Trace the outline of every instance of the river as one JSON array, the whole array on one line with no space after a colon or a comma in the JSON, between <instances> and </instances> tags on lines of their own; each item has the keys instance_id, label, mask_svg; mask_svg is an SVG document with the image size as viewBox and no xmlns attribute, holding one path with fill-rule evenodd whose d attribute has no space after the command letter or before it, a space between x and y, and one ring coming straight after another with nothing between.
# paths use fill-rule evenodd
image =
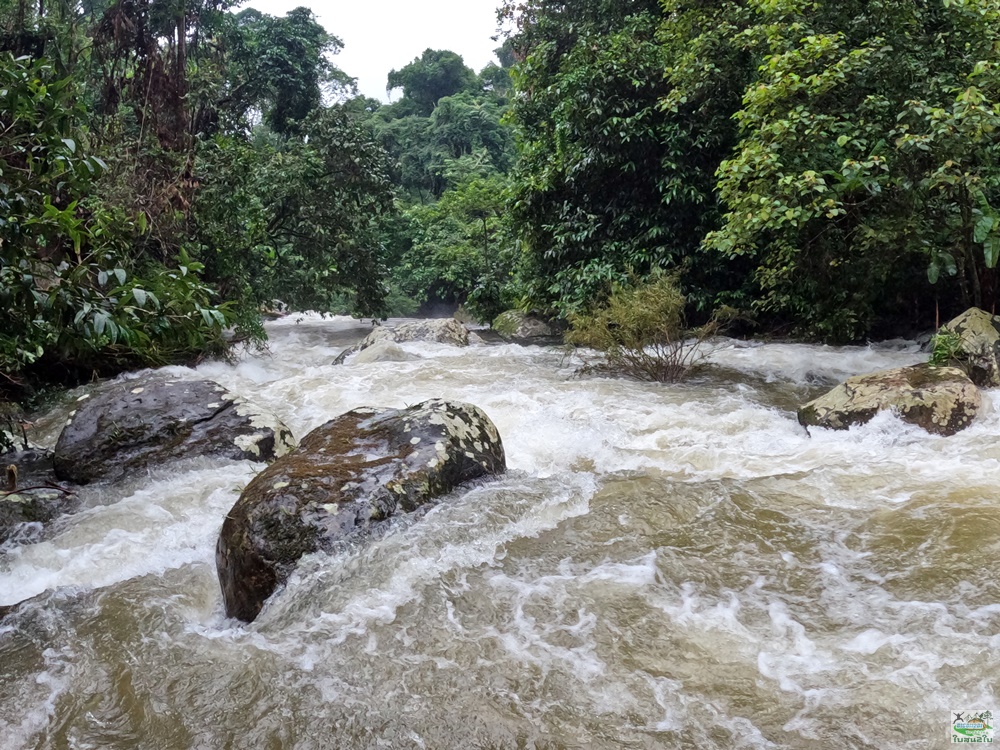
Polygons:
<instances>
[{"instance_id":1,"label":"river","mask_svg":"<svg viewBox=\"0 0 1000 750\"><path fill-rule=\"evenodd\" d=\"M420 518L402 519L385 538L330 556L309 557L251 626L224 618L213 552L223 517L260 465L196 458L112 485L84 488L82 512L62 519L40 541L0 548L0 605L37 597L0 627L0 748L298 749L557 750L716 748L937 748L947 745L953 710L999 708L1000 642L1000 408L989 403L976 425L952 438L935 437L886 415L844 433L801 428L794 407L849 375L925 360L914 345L848 348L721 341L711 355L717 369L676 386L575 375L576 362L562 348L405 344L417 362L332 366L335 355L365 332L349 319L306 315L269 323L270 350L232 363L168 369L177 377L208 377L272 409L299 435L356 406L400 407L438 396L483 407L499 428L508 456L508 474L452 493ZM43 421L39 439L53 444L64 412Z\"/></svg>"}]
</instances>

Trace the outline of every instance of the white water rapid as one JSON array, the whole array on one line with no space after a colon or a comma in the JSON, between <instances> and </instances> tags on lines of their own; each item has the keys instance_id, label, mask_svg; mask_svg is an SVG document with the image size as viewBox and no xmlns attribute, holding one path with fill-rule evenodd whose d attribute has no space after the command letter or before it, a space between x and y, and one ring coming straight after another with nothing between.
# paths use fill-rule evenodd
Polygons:
<instances>
[{"instance_id":1,"label":"white water rapid","mask_svg":"<svg viewBox=\"0 0 1000 750\"><path fill-rule=\"evenodd\" d=\"M0 548L0 605L36 597L0 626L0 748L100 749L587 750L706 748L862 748L928 750L948 744L952 709L1000 709L1000 409L988 404L975 426L951 438L933 437L888 415L846 432L806 431L796 423L794 407L849 375L923 360L916 347L850 349L722 342L714 354L715 372L673 387L577 375L561 348L403 344L417 362L332 366L335 355L365 332L352 321L300 315L272 323L270 353L169 372L178 377L209 377L276 412L298 436L357 405L400 407L436 396L473 403L487 411L501 432L510 466L506 476L454 492L421 517L401 520L388 536L339 555L309 557L252 626L224 619L213 552L223 517L260 465L203 459L157 468L122 485L86 487L83 512L62 518L37 543ZM42 438L52 444L66 410L49 419Z\"/></svg>"}]
</instances>

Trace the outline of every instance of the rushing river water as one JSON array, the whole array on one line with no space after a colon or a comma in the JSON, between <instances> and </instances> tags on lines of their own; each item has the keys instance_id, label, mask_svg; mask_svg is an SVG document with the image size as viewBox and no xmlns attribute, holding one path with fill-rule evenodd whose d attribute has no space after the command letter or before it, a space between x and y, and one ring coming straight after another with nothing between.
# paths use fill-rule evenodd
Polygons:
<instances>
[{"instance_id":1,"label":"rushing river water","mask_svg":"<svg viewBox=\"0 0 1000 750\"><path fill-rule=\"evenodd\" d=\"M976 425L952 438L933 437L886 415L850 432L806 431L795 422L794 407L849 375L923 360L916 347L843 349L722 342L712 357L718 370L682 385L655 385L576 375L563 349L491 345L461 349L431 344L403 345L423 358L413 362L331 366L338 351L365 332L349 320L306 316L272 323L270 353L170 373L211 378L277 412L298 436L358 405L400 407L437 396L482 406L500 429L508 457L507 475L454 492L419 519L404 519L384 538L333 557L310 557L250 627L224 618L213 551L223 517L260 465L200 459L160 468L123 484L85 488L82 513L63 518L41 542L0 549L0 605L38 596L0 627L0 748L339 748L443 749L936 748L947 745L952 709L1000 708L1000 409L988 404ZM42 438L54 443L58 415Z\"/></svg>"}]
</instances>

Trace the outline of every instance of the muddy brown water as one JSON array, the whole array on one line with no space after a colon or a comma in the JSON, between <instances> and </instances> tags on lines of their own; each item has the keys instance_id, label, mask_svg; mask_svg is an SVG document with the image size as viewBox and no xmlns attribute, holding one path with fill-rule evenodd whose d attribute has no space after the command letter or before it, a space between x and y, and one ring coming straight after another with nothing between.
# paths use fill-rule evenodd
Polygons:
<instances>
[{"instance_id":1,"label":"muddy brown water","mask_svg":"<svg viewBox=\"0 0 1000 750\"><path fill-rule=\"evenodd\" d=\"M482 406L501 430L511 471L503 478L455 491L420 518L403 519L384 539L306 561L250 627L224 618L214 564L214 544L223 516L260 466L198 458L83 492L84 512L62 519L40 542L0 549L0 605L37 597L0 626L0 748L377 748L410 749L938 748L948 744L952 709L997 708L1000 648L1000 415L991 403L976 426L952 438L931 437L886 415L848 433L806 432L795 422L794 405L849 375L922 360L915 346L847 349L722 341L712 356L719 369L676 387L573 375L575 364L561 349L494 345L458 349L429 343L403 346L423 358L414 362L331 366L338 352L365 331L350 321L301 315L272 323L270 353L170 373L180 377L209 377L272 408L299 436L335 415L361 405L400 407L437 396ZM55 413L41 436L52 442L65 413Z\"/></svg>"}]
</instances>

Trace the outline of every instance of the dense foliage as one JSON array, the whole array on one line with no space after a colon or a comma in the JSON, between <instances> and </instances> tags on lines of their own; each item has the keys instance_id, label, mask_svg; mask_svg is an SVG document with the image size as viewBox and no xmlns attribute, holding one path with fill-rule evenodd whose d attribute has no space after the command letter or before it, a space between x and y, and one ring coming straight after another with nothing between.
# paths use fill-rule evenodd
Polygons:
<instances>
[{"instance_id":1,"label":"dense foliage","mask_svg":"<svg viewBox=\"0 0 1000 750\"><path fill-rule=\"evenodd\" d=\"M259 306L277 297L294 306L384 314L387 272L380 223L395 212L390 162L365 114L343 101L353 94L353 82L329 61L342 44L301 7L278 19L250 9L234 15L228 5L191 0L167 4L154 0L122 0L108 4L31 4L23 0L0 0L0 300L0 365L5 389L17 392L41 379L72 380L135 366L192 360L225 350L232 326L237 338L261 341Z\"/></svg>"},{"instance_id":2,"label":"dense foliage","mask_svg":"<svg viewBox=\"0 0 1000 750\"><path fill-rule=\"evenodd\" d=\"M488 321L508 307L515 295L512 277L516 259L506 217L507 176L515 159L514 144L508 127L502 123L510 85L507 67L492 64L477 75L453 52L426 50L421 57L389 75L388 86L402 88L402 96L392 105L372 107L371 119L380 140L396 164L393 177L399 189L397 220L384 224L383 237L389 261L393 312L403 314L465 305L479 320ZM511 57L498 50L509 64Z\"/></svg>"},{"instance_id":3,"label":"dense foliage","mask_svg":"<svg viewBox=\"0 0 1000 750\"><path fill-rule=\"evenodd\" d=\"M593 305L631 273L645 274L661 267L679 272L690 301L703 310L728 301L758 313L763 323L790 325L796 332L833 340L854 340L872 331L932 324L939 305L946 313L973 304L994 310L998 293L995 270L1000 244L997 207L1000 197L1000 72L1000 7L995 0L817 0L728 0L714 3L582 0L568 3L529 0L506 3L500 15L515 25L511 41L522 62L515 67L512 115L523 157L514 177L513 205L530 303L565 312Z\"/></svg>"},{"instance_id":4,"label":"dense foliage","mask_svg":"<svg viewBox=\"0 0 1000 750\"><path fill-rule=\"evenodd\" d=\"M672 278L692 320L706 322L719 307L734 305L769 329L836 341L915 329L972 304L995 311L1000 285L1000 0L505 0L498 14L509 33L494 62L476 74L452 51L431 49L387 77L397 101L387 104L356 95L353 80L331 62L342 44L301 7L279 18L209 0L117 0L105 4L0 2L0 388L18 393L40 380L72 381L136 366L200 359L238 340L261 341L260 309L278 299L291 306L377 317L462 305L484 322L510 306L603 323L615 299L634 302Z\"/></svg>"}]
</instances>

